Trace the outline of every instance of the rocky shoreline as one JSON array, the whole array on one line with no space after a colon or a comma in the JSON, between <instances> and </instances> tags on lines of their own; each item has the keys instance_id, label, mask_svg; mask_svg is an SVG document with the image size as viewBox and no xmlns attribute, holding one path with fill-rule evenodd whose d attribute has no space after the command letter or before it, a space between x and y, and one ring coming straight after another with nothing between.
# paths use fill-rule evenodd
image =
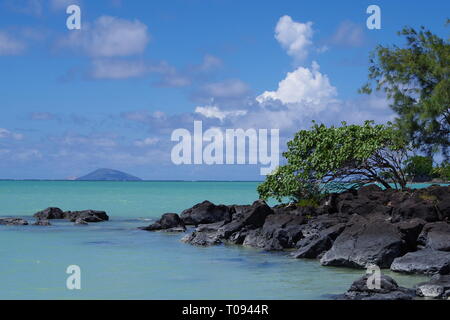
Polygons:
<instances>
[{"instance_id":1,"label":"rocky shoreline","mask_svg":"<svg viewBox=\"0 0 450 320\"><path fill-rule=\"evenodd\" d=\"M374 184L357 189L330 195L317 206L280 205L272 207L262 200L255 201L252 205L216 205L207 200L179 213L165 213L154 224L138 228L145 231L175 232L182 233L189 231L181 240L186 243L198 246L210 246L224 244L231 244L257 248L269 251L287 251L292 258L303 259L318 259L321 265L363 269L374 266L402 273L427 275L431 277L430 281L416 285L414 289L402 288L390 277L382 275L379 289L367 288L367 275L355 281L347 292L335 298L340 299L400 300L424 297L439 299L450 299L450 186L431 186L427 188L403 191L393 190L383 190ZM64 219L79 225L109 221L109 216L103 211L90 210L78 211L63 211L58 208L51 207L34 214L35 226L51 226L49 220ZM0 225L28 225L28 221L20 218L0 218Z\"/></svg>"},{"instance_id":2,"label":"rocky shoreline","mask_svg":"<svg viewBox=\"0 0 450 320\"><path fill-rule=\"evenodd\" d=\"M416 296L423 296L437 298L450 298L449 276L450 271L450 186L440 186L436 185L421 189L403 191L393 190L383 190L374 184L355 190L351 190L338 194L332 194L319 205L314 207L310 206L282 205L271 207L261 200L256 201L251 205L218 205L205 201L185 210L179 215L175 213L164 214L161 219L149 226L140 228L147 231L186 232L188 226L195 227L194 231L183 237L182 241L191 245L206 246L225 244L233 244L263 249L269 251L288 251L293 258L318 259L323 266L337 266L363 269L373 265L396 272L434 276L429 283L420 284L421 288L429 287L440 288L431 290L401 288L390 278L383 275L380 291L364 289L364 277L356 281L342 299L411 299Z\"/></svg>"}]
</instances>

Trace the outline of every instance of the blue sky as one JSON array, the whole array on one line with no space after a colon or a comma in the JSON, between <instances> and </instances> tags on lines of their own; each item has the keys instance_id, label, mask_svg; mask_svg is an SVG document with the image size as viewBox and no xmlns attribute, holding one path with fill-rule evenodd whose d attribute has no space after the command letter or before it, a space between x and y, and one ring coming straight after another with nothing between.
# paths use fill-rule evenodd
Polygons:
<instances>
[{"instance_id":1,"label":"blue sky","mask_svg":"<svg viewBox=\"0 0 450 320\"><path fill-rule=\"evenodd\" d=\"M174 1L0 0L0 178L27 179L60 179L79 176L97 168L108 167L125 171L146 179L170 180L257 180L262 178L259 174L259 165L172 165L169 152L174 145L170 140L171 132L178 127L192 130L194 120L202 120L204 127L235 128L278 128L280 132L282 146L298 130L309 127L312 119L331 124L338 124L343 120L356 123L371 119L382 124L394 117L382 95L360 96L356 90L367 80L368 54L378 44L402 44L403 40L395 34L404 26L425 26L443 37L448 37L448 29L444 26L450 7L449 1L434 0L424 1L270 1L182 0ZM79 4L82 14L82 30L67 30L65 8L70 4ZM368 30L366 26L366 9L371 3L381 7L382 30Z\"/></svg>"}]
</instances>

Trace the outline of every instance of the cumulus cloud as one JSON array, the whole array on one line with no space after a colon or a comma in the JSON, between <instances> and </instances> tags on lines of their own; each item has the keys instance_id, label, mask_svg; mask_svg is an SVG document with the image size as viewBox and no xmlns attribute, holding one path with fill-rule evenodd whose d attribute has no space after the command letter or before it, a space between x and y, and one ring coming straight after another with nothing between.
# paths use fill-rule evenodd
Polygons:
<instances>
[{"instance_id":1,"label":"cumulus cloud","mask_svg":"<svg viewBox=\"0 0 450 320\"><path fill-rule=\"evenodd\" d=\"M303 103L317 105L327 103L334 99L337 94L337 89L331 85L328 77L319 71L319 65L314 61L311 68L312 69L300 67L294 71L287 74L286 78L280 82L276 91L267 91L256 98L259 103L264 103L270 100L279 100L284 104Z\"/></svg>"},{"instance_id":2,"label":"cumulus cloud","mask_svg":"<svg viewBox=\"0 0 450 320\"><path fill-rule=\"evenodd\" d=\"M132 21L115 17L107 16L101 16L92 23L85 23L81 30L69 33L69 36L60 41L59 45L63 47L68 47L81 50L86 54L93 57L110 57L129 56L143 53L150 39L150 35L147 26L141 22L137 20Z\"/></svg>"},{"instance_id":3,"label":"cumulus cloud","mask_svg":"<svg viewBox=\"0 0 450 320\"><path fill-rule=\"evenodd\" d=\"M364 37L364 28L360 25L350 21L343 21L339 26L335 33L332 37L332 44L339 45L349 47L359 47L363 45L365 40Z\"/></svg>"},{"instance_id":4,"label":"cumulus cloud","mask_svg":"<svg viewBox=\"0 0 450 320\"><path fill-rule=\"evenodd\" d=\"M308 51L313 43L311 39L313 35L312 22L300 23L302 22L296 22L289 16L285 15L279 19L275 29L275 38L282 46L287 52L290 56L294 57L297 61L301 61L305 59L308 55Z\"/></svg>"},{"instance_id":5,"label":"cumulus cloud","mask_svg":"<svg viewBox=\"0 0 450 320\"><path fill-rule=\"evenodd\" d=\"M8 33L0 30L0 56L3 55L17 55L23 53L26 48L26 44L20 40L16 39Z\"/></svg>"}]
</instances>

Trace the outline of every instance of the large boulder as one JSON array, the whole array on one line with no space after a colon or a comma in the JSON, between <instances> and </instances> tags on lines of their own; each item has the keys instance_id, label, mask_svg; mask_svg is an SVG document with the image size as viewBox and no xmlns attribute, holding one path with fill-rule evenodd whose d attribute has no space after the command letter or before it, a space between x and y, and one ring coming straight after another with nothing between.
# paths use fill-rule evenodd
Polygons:
<instances>
[{"instance_id":1,"label":"large boulder","mask_svg":"<svg viewBox=\"0 0 450 320\"><path fill-rule=\"evenodd\" d=\"M273 210L263 201L259 200L253 203L252 206L244 208L240 211L236 211L233 215L233 220L221 227L218 231L223 239L228 239L237 232L257 229L263 226L267 217L272 214L274 214Z\"/></svg>"},{"instance_id":2,"label":"large boulder","mask_svg":"<svg viewBox=\"0 0 450 320\"><path fill-rule=\"evenodd\" d=\"M385 275L381 275L380 284L380 288L368 288L368 280L371 281L371 279L369 279L370 275L364 275L364 276L355 281L344 295L338 298L346 300L410 300L414 298L415 294L414 290L402 287L397 284L395 280L390 277Z\"/></svg>"},{"instance_id":3,"label":"large boulder","mask_svg":"<svg viewBox=\"0 0 450 320\"><path fill-rule=\"evenodd\" d=\"M162 216L159 220L152 224L146 227L142 227L140 228L141 230L150 231L155 231L162 230L170 232L184 232L186 229L184 222L181 219L176 213L167 213L162 215Z\"/></svg>"},{"instance_id":4,"label":"large boulder","mask_svg":"<svg viewBox=\"0 0 450 320\"><path fill-rule=\"evenodd\" d=\"M62 219L65 219L65 215L63 211L59 208L55 207L50 207L46 209L45 209L34 214L33 216L39 220Z\"/></svg>"},{"instance_id":5,"label":"large boulder","mask_svg":"<svg viewBox=\"0 0 450 320\"><path fill-rule=\"evenodd\" d=\"M405 241L406 251L417 251L418 239L420 234L423 228L426 223L425 221L421 219L416 218L409 220L403 221L393 224L396 226L403 236L403 240Z\"/></svg>"},{"instance_id":6,"label":"large boulder","mask_svg":"<svg viewBox=\"0 0 450 320\"><path fill-rule=\"evenodd\" d=\"M6 225L10 226L15 225L28 225L28 223L26 220L19 218L0 218L0 225Z\"/></svg>"},{"instance_id":7,"label":"large boulder","mask_svg":"<svg viewBox=\"0 0 450 320\"><path fill-rule=\"evenodd\" d=\"M437 222L431 223L425 225L419 237L419 243L427 248L443 251L450 251L450 224L445 222Z\"/></svg>"},{"instance_id":8,"label":"large boulder","mask_svg":"<svg viewBox=\"0 0 450 320\"><path fill-rule=\"evenodd\" d=\"M244 246L248 246L260 248L271 251L281 250L294 247L297 242L303 237L302 231L302 227L305 222L304 217L293 214L280 213L278 214L269 214L266 218L262 228L248 231L245 236L243 243Z\"/></svg>"},{"instance_id":9,"label":"large boulder","mask_svg":"<svg viewBox=\"0 0 450 320\"><path fill-rule=\"evenodd\" d=\"M444 298L446 299L450 297L450 275L436 275L431 278L431 280L427 282L421 283L415 286L416 290L416 294L421 297L436 298Z\"/></svg>"},{"instance_id":10,"label":"large boulder","mask_svg":"<svg viewBox=\"0 0 450 320\"><path fill-rule=\"evenodd\" d=\"M404 243L402 239L402 235L393 224L382 221L372 221L370 222L357 223L345 229L337 238L333 244L332 248L324 254L320 261L322 265L329 266L342 266L349 267L364 268L370 265L376 265L381 268L389 268L394 259L402 255L404 248Z\"/></svg>"},{"instance_id":11,"label":"large boulder","mask_svg":"<svg viewBox=\"0 0 450 320\"><path fill-rule=\"evenodd\" d=\"M346 227L346 224L340 223L311 236L306 238L301 239L297 244L298 250L291 255L295 258L306 258L313 259L317 258L332 247L334 241L343 231Z\"/></svg>"},{"instance_id":12,"label":"large boulder","mask_svg":"<svg viewBox=\"0 0 450 320\"><path fill-rule=\"evenodd\" d=\"M414 252L411 252L401 257L396 258L393 262L391 266L391 270L393 271L405 273L426 274L450 274L450 252L439 251L430 249L425 249Z\"/></svg>"},{"instance_id":13,"label":"large boulder","mask_svg":"<svg viewBox=\"0 0 450 320\"><path fill-rule=\"evenodd\" d=\"M197 204L191 208L185 210L181 213L180 217L183 221L185 225L196 225L213 223L221 221L230 221L232 213L229 206L221 205L216 205L208 201L204 201L204 202Z\"/></svg>"}]
</instances>

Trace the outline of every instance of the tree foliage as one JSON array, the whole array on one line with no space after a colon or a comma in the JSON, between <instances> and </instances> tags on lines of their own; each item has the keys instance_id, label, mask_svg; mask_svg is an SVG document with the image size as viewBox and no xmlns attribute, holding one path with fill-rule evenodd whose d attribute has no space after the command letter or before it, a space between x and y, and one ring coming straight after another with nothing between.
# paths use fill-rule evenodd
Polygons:
<instances>
[{"instance_id":1,"label":"tree foliage","mask_svg":"<svg viewBox=\"0 0 450 320\"><path fill-rule=\"evenodd\" d=\"M414 180L417 179L430 180L433 174L433 160L431 157L417 156L413 156L408 159L405 163L405 171L408 177Z\"/></svg>"},{"instance_id":2,"label":"tree foliage","mask_svg":"<svg viewBox=\"0 0 450 320\"><path fill-rule=\"evenodd\" d=\"M319 197L325 193L337 191L344 186L359 186L371 182L381 183L385 188L391 188L389 177L394 183L396 187L405 188L406 180L402 167L407 155L407 149L404 141L391 125L375 125L370 121L366 121L364 125L348 125L344 122L340 127L328 127L322 124L313 123L311 130L301 130L295 135L294 139L288 142L288 150L283 155L288 162L277 169L257 188L261 198L266 199L272 197L281 202L286 197L296 201L303 199L313 199Z\"/></svg>"},{"instance_id":3,"label":"tree foliage","mask_svg":"<svg viewBox=\"0 0 450 320\"><path fill-rule=\"evenodd\" d=\"M450 50L449 39L444 40L423 27L418 31L412 28L405 28L398 34L406 38L406 47L402 48L397 46L387 47L379 45L372 54L370 61L369 76L369 82L359 91L370 94L373 90L385 92L392 102L391 107L398 115L396 122L397 126L405 136L413 142L415 147L420 149L430 156L435 152L440 151L448 158L448 149L450 145Z\"/></svg>"}]
</instances>

